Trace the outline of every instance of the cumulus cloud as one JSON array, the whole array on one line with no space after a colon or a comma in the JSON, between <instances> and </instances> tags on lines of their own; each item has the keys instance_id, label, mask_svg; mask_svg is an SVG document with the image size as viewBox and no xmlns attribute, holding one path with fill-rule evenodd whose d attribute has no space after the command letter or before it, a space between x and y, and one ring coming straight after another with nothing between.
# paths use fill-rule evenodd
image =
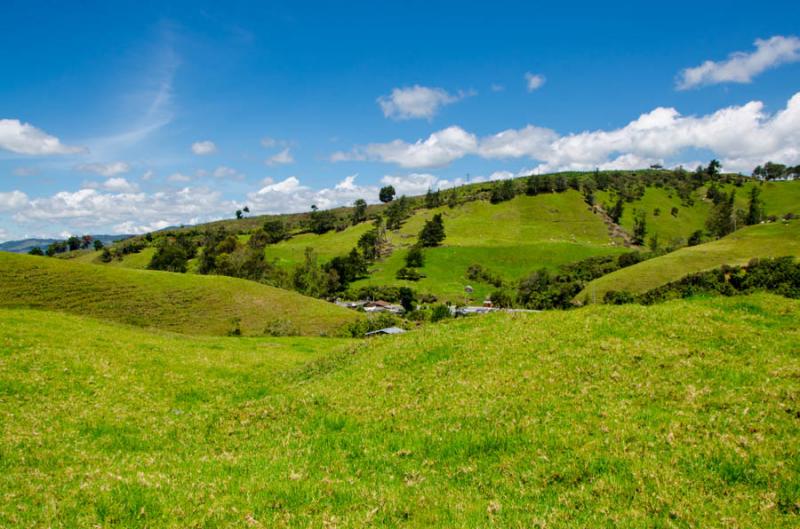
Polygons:
<instances>
[{"instance_id":1,"label":"cumulus cloud","mask_svg":"<svg viewBox=\"0 0 800 529\"><path fill-rule=\"evenodd\" d=\"M62 191L48 197L29 199L21 193L14 200L16 211L12 217L19 227L25 227L25 231L53 235L53 226L71 233L83 233L110 230L116 233L141 233L172 225L189 224L214 220L232 214L236 206L233 202L223 200L219 192L211 189L186 187L178 190L150 193L119 191L109 192L98 189L84 188L74 192ZM0 205L5 200L0 193Z\"/></svg>"},{"instance_id":2,"label":"cumulus cloud","mask_svg":"<svg viewBox=\"0 0 800 529\"><path fill-rule=\"evenodd\" d=\"M0 149L23 155L57 155L81 153L87 150L83 147L63 145L59 139L27 123L23 123L16 119L0 119Z\"/></svg>"},{"instance_id":3,"label":"cumulus cloud","mask_svg":"<svg viewBox=\"0 0 800 529\"><path fill-rule=\"evenodd\" d=\"M122 177L113 177L106 180L101 186L105 190L117 192L133 192L139 188L134 184Z\"/></svg>"},{"instance_id":4,"label":"cumulus cloud","mask_svg":"<svg viewBox=\"0 0 800 529\"><path fill-rule=\"evenodd\" d=\"M286 148L268 158L265 162L266 164L271 166L280 165L284 165L293 163L294 159L291 153L289 148Z\"/></svg>"},{"instance_id":5,"label":"cumulus cloud","mask_svg":"<svg viewBox=\"0 0 800 529\"><path fill-rule=\"evenodd\" d=\"M213 154L217 152L217 148L214 142L207 140L203 141L199 141L192 144L191 149L193 153L200 156Z\"/></svg>"},{"instance_id":6,"label":"cumulus cloud","mask_svg":"<svg viewBox=\"0 0 800 529\"><path fill-rule=\"evenodd\" d=\"M736 52L731 54L727 60L718 62L707 60L698 66L684 69L679 75L677 82L677 89L684 90L704 85L730 82L737 83L749 83L756 76L769 69L775 68L783 64L800 61L800 38L793 36L774 36L766 40L758 39L754 43L755 51L749 52Z\"/></svg>"},{"instance_id":7,"label":"cumulus cloud","mask_svg":"<svg viewBox=\"0 0 800 529\"><path fill-rule=\"evenodd\" d=\"M426 139L410 143L399 140L356 147L351 152L337 152L330 158L334 161L351 160L374 160L411 168L441 167L471 154L488 159L506 159L527 158L542 162L538 169L543 171L568 170L589 170L598 167L640 167L678 157L686 149L706 149L721 159L727 170L747 171L769 159L791 164L800 163L800 92L789 100L785 108L773 114L766 113L762 102L752 101L743 105L727 107L703 116L683 116L676 109L660 107L642 115L619 129L590 131L561 135L550 129L529 125L520 129L511 129L481 138L455 126L435 132Z\"/></svg>"},{"instance_id":8,"label":"cumulus cloud","mask_svg":"<svg viewBox=\"0 0 800 529\"><path fill-rule=\"evenodd\" d=\"M167 181L173 183L186 183L191 181L191 177L185 174L178 172L172 174L167 177Z\"/></svg>"},{"instance_id":9,"label":"cumulus cloud","mask_svg":"<svg viewBox=\"0 0 800 529\"><path fill-rule=\"evenodd\" d=\"M17 190L7 192L0 192L0 211L6 212L13 211L23 208L28 204L28 198L26 194Z\"/></svg>"},{"instance_id":10,"label":"cumulus cloud","mask_svg":"<svg viewBox=\"0 0 800 529\"><path fill-rule=\"evenodd\" d=\"M238 181L244 180L245 175L235 169L222 165L224 166L217 166L212 173L213 177L219 179L237 180Z\"/></svg>"},{"instance_id":11,"label":"cumulus cloud","mask_svg":"<svg viewBox=\"0 0 800 529\"><path fill-rule=\"evenodd\" d=\"M477 149L478 141L476 136L457 126L452 126L432 134L426 139L410 144L398 139L388 143L376 143L357 148L350 152L337 152L332 155L331 161L360 160L376 160L395 164L409 168L435 167L444 166L455 160L473 152Z\"/></svg>"},{"instance_id":12,"label":"cumulus cloud","mask_svg":"<svg viewBox=\"0 0 800 529\"><path fill-rule=\"evenodd\" d=\"M419 118L431 119L442 106L454 103L469 95L463 92L453 95L440 88L433 88L417 85L410 87L394 88L390 94L379 97L377 101L382 110L385 117L400 120Z\"/></svg>"},{"instance_id":13,"label":"cumulus cloud","mask_svg":"<svg viewBox=\"0 0 800 529\"><path fill-rule=\"evenodd\" d=\"M123 174L129 171L131 167L128 163L117 161L118 162L104 163L90 163L77 165L75 169L79 171L92 173L107 177L111 177L119 174Z\"/></svg>"},{"instance_id":14,"label":"cumulus cloud","mask_svg":"<svg viewBox=\"0 0 800 529\"><path fill-rule=\"evenodd\" d=\"M527 72L524 77L526 82L526 87L528 92L532 92L540 88L544 85L546 79L543 75L539 74L535 74L530 72Z\"/></svg>"},{"instance_id":15,"label":"cumulus cloud","mask_svg":"<svg viewBox=\"0 0 800 529\"><path fill-rule=\"evenodd\" d=\"M357 199L362 198L372 202L378 195L378 188L373 186L361 186L356 183L357 174L346 177L333 187L316 190L302 184L296 176L291 176L281 181L275 182L268 179L260 190L247 194L247 203L253 212L264 213L276 213L308 211L312 204L322 209L326 209L346 205L350 205Z\"/></svg>"}]
</instances>

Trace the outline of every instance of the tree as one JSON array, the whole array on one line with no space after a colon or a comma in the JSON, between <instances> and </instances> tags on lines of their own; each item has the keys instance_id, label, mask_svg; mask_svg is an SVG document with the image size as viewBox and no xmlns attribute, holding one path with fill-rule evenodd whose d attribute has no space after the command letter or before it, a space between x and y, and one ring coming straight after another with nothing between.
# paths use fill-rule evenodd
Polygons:
<instances>
[{"instance_id":1,"label":"tree","mask_svg":"<svg viewBox=\"0 0 800 529\"><path fill-rule=\"evenodd\" d=\"M763 167L759 166L754 169L753 175L761 179L769 181L778 179L784 177L787 173L791 172L793 168L789 168L788 171L786 165L775 163L768 161Z\"/></svg>"},{"instance_id":2,"label":"tree","mask_svg":"<svg viewBox=\"0 0 800 529\"><path fill-rule=\"evenodd\" d=\"M330 210L319 210L313 207L310 217L310 228L313 233L319 234L323 234L334 229L336 226L336 217Z\"/></svg>"},{"instance_id":3,"label":"tree","mask_svg":"<svg viewBox=\"0 0 800 529\"><path fill-rule=\"evenodd\" d=\"M109 249L110 248L105 247L104 249L103 247L102 253L100 258L102 262L107 263L111 262L113 258L113 257Z\"/></svg>"},{"instance_id":4,"label":"tree","mask_svg":"<svg viewBox=\"0 0 800 529\"><path fill-rule=\"evenodd\" d=\"M505 179L495 183L491 191L490 202L494 204L513 199L516 193L514 183L512 179Z\"/></svg>"},{"instance_id":5,"label":"tree","mask_svg":"<svg viewBox=\"0 0 800 529\"><path fill-rule=\"evenodd\" d=\"M418 243L424 247L431 247L438 246L445 238L445 234L443 222L441 214L435 214L431 220L426 221L418 237Z\"/></svg>"},{"instance_id":6,"label":"tree","mask_svg":"<svg viewBox=\"0 0 800 529\"><path fill-rule=\"evenodd\" d=\"M539 192L539 175L529 175L526 180L526 187L525 191L526 195L533 196L537 195Z\"/></svg>"},{"instance_id":7,"label":"tree","mask_svg":"<svg viewBox=\"0 0 800 529\"><path fill-rule=\"evenodd\" d=\"M555 181L555 191L559 193L566 191L568 188L568 183L566 178L561 175L557 175Z\"/></svg>"},{"instance_id":8,"label":"tree","mask_svg":"<svg viewBox=\"0 0 800 529\"><path fill-rule=\"evenodd\" d=\"M40 247L36 246L35 245L28 253L29 255L40 256L44 256L44 252Z\"/></svg>"},{"instance_id":9,"label":"tree","mask_svg":"<svg viewBox=\"0 0 800 529\"><path fill-rule=\"evenodd\" d=\"M716 237L720 238L734 231L736 226L736 221L734 208L735 190L728 195L722 193L723 197L712 209L706 222L706 226L709 232Z\"/></svg>"},{"instance_id":10,"label":"tree","mask_svg":"<svg viewBox=\"0 0 800 529\"><path fill-rule=\"evenodd\" d=\"M241 209L237 209L235 213L236 219L241 220L243 217L243 212Z\"/></svg>"},{"instance_id":11,"label":"tree","mask_svg":"<svg viewBox=\"0 0 800 529\"><path fill-rule=\"evenodd\" d=\"M688 246L696 246L702 242L703 234L703 230L695 230L690 236L687 241Z\"/></svg>"},{"instance_id":12,"label":"tree","mask_svg":"<svg viewBox=\"0 0 800 529\"><path fill-rule=\"evenodd\" d=\"M439 207L441 204L441 200L440 193L438 189L434 193L429 187L425 197L425 207L428 209L433 209Z\"/></svg>"},{"instance_id":13,"label":"tree","mask_svg":"<svg viewBox=\"0 0 800 529\"><path fill-rule=\"evenodd\" d=\"M354 209L352 217L352 221L353 225L355 225L366 220L367 202L363 199L357 199L353 205Z\"/></svg>"},{"instance_id":14,"label":"tree","mask_svg":"<svg viewBox=\"0 0 800 529\"><path fill-rule=\"evenodd\" d=\"M396 192L393 186L389 185L381 188L379 192L379 200L384 203L389 203L395 198Z\"/></svg>"},{"instance_id":15,"label":"tree","mask_svg":"<svg viewBox=\"0 0 800 529\"><path fill-rule=\"evenodd\" d=\"M618 224L622 216L624 209L624 199L620 196L617 200L615 204L608 213L609 216L614 223Z\"/></svg>"},{"instance_id":16,"label":"tree","mask_svg":"<svg viewBox=\"0 0 800 529\"><path fill-rule=\"evenodd\" d=\"M413 245L409 251L406 255L405 259L407 267L412 268L419 268L424 266L424 254L422 248L417 245Z\"/></svg>"},{"instance_id":17,"label":"tree","mask_svg":"<svg viewBox=\"0 0 800 529\"><path fill-rule=\"evenodd\" d=\"M90 235L83 235L81 238L81 249L88 249L93 241L93 237Z\"/></svg>"},{"instance_id":18,"label":"tree","mask_svg":"<svg viewBox=\"0 0 800 529\"><path fill-rule=\"evenodd\" d=\"M79 249L81 246L82 242L80 238L76 236L72 236L67 239L67 245L70 251L74 251Z\"/></svg>"},{"instance_id":19,"label":"tree","mask_svg":"<svg viewBox=\"0 0 800 529\"><path fill-rule=\"evenodd\" d=\"M245 213L249 214L250 212L249 206L245 206L243 209L243 213Z\"/></svg>"},{"instance_id":20,"label":"tree","mask_svg":"<svg viewBox=\"0 0 800 529\"><path fill-rule=\"evenodd\" d=\"M408 217L410 206L410 201L405 196L401 196L399 199L391 203L385 210L386 222L386 227L391 230L395 230L400 228L404 220Z\"/></svg>"},{"instance_id":21,"label":"tree","mask_svg":"<svg viewBox=\"0 0 800 529\"><path fill-rule=\"evenodd\" d=\"M431 322L436 322L445 319L451 318L452 314L450 308L446 305L441 303L434 306L431 311Z\"/></svg>"},{"instance_id":22,"label":"tree","mask_svg":"<svg viewBox=\"0 0 800 529\"><path fill-rule=\"evenodd\" d=\"M705 170L705 171L709 178L713 179L717 177L719 174L722 166L720 162L716 159L712 159L709 163Z\"/></svg>"},{"instance_id":23,"label":"tree","mask_svg":"<svg viewBox=\"0 0 800 529\"><path fill-rule=\"evenodd\" d=\"M633 244L640 245L644 244L646 233L647 231L646 214L644 211L637 211L634 216L633 237Z\"/></svg>"},{"instance_id":24,"label":"tree","mask_svg":"<svg viewBox=\"0 0 800 529\"><path fill-rule=\"evenodd\" d=\"M186 272L187 268L187 256L185 251L180 245L173 242L166 242L159 246L148 265L148 269L182 273Z\"/></svg>"},{"instance_id":25,"label":"tree","mask_svg":"<svg viewBox=\"0 0 800 529\"><path fill-rule=\"evenodd\" d=\"M357 243L357 247L361 250L362 254L367 261L375 261L380 254L380 250L382 241L377 228L373 228L373 229L361 235Z\"/></svg>"},{"instance_id":26,"label":"tree","mask_svg":"<svg viewBox=\"0 0 800 529\"><path fill-rule=\"evenodd\" d=\"M404 309L408 313L413 312L414 308L414 304L416 300L416 296L414 291L408 287L400 287L399 292L399 300Z\"/></svg>"},{"instance_id":27,"label":"tree","mask_svg":"<svg viewBox=\"0 0 800 529\"><path fill-rule=\"evenodd\" d=\"M279 219L267 220L264 224L262 228L266 236L268 244L274 244L281 241L286 238L287 232L285 224Z\"/></svg>"},{"instance_id":28,"label":"tree","mask_svg":"<svg viewBox=\"0 0 800 529\"><path fill-rule=\"evenodd\" d=\"M764 209L763 202L760 198L761 191L757 186L753 186L750 191L748 210L745 222L749 225L759 224L764 219Z\"/></svg>"},{"instance_id":29,"label":"tree","mask_svg":"<svg viewBox=\"0 0 800 529\"><path fill-rule=\"evenodd\" d=\"M99 251L103 249L104 247L104 243L99 239L94 239L93 244L95 251Z\"/></svg>"}]
</instances>

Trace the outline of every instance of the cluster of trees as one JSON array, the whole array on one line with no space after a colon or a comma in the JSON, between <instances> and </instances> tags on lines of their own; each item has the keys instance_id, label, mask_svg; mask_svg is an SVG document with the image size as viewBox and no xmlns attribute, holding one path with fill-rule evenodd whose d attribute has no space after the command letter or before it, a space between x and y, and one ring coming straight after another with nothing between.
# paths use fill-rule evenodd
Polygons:
<instances>
[{"instance_id":1,"label":"cluster of trees","mask_svg":"<svg viewBox=\"0 0 800 529\"><path fill-rule=\"evenodd\" d=\"M636 296L626 291L610 291L605 294L603 301L610 304L638 303L651 304L673 299L689 297L699 295L722 295L727 296L752 293L758 291L766 291L792 298L800 298L800 263L791 256L771 259L753 259L747 266L724 266L714 270L692 274L678 280Z\"/></svg>"},{"instance_id":2,"label":"cluster of trees","mask_svg":"<svg viewBox=\"0 0 800 529\"><path fill-rule=\"evenodd\" d=\"M44 251L39 247L32 248L28 253L31 255L37 255L39 256L46 255L50 257L69 251L84 250L92 247L96 250L101 250L104 246L103 242L99 239L95 239L90 235L84 235L80 237L76 236L71 236L65 240L56 241L48 245Z\"/></svg>"},{"instance_id":3,"label":"cluster of trees","mask_svg":"<svg viewBox=\"0 0 800 529\"><path fill-rule=\"evenodd\" d=\"M753 171L753 176L766 181L785 179L794 179L800 177L800 165L794 166L787 166L783 164L775 163L769 161L762 165L757 166Z\"/></svg>"},{"instance_id":4,"label":"cluster of trees","mask_svg":"<svg viewBox=\"0 0 800 529\"><path fill-rule=\"evenodd\" d=\"M752 187L749 193L747 210L737 209L735 205L736 189L732 190L728 193L719 190L713 183L707 191L707 198L712 200L713 205L706 223L706 228L711 235L718 238L729 234L742 226L758 224L766 219L763 202L760 197L761 191L758 187Z\"/></svg>"},{"instance_id":5,"label":"cluster of trees","mask_svg":"<svg viewBox=\"0 0 800 529\"><path fill-rule=\"evenodd\" d=\"M423 249L425 248L438 246L445 238L444 222L441 214L435 214L431 219L426 221L418 236L416 244L410 248L405 258L405 266L397 271L396 278L401 279L415 281L420 279L425 276L420 273L418 269L423 267L425 258Z\"/></svg>"},{"instance_id":6,"label":"cluster of trees","mask_svg":"<svg viewBox=\"0 0 800 529\"><path fill-rule=\"evenodd\" d=\"M552 309L566 309L574 307L573 299L583 288L590 281L619 269L624 268L653 257L657 253L630 252L616 256L602 256L589 258L578 262L562 266L555 272L545 268L539 269L518 282L515 290L511 288L498 288L490 296L494 305L500 307L518 307L541 310ZM496 283L485 279L493 279L491 273L474 264L470 269L474 279L502 285L502 281L498 279Z\"/></svg>"}]
</instances>

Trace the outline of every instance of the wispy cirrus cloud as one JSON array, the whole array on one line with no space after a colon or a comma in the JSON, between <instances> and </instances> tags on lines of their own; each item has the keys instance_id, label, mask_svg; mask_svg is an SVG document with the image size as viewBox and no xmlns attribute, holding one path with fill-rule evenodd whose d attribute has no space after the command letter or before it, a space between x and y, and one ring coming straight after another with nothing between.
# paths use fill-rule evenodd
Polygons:
<instances>
[{"instance_id":1,"label":"wispy cirrus cloud","mask_svg":"<svg viewBox=\"0 0 800 529\"><path fill-rule=\"evenodd\" d=\"M756 76L767 70L778 67L783 64L800 61L800 38L793 36L774 36L768 39L758 39L754 42L755 50L751 52L733 52L727 60L717 62L708 60L697 66L684 69L679 75L676 84L677 90L685 90L705 85L724 83L749 83Z\"/></svg>"}]
</instances>

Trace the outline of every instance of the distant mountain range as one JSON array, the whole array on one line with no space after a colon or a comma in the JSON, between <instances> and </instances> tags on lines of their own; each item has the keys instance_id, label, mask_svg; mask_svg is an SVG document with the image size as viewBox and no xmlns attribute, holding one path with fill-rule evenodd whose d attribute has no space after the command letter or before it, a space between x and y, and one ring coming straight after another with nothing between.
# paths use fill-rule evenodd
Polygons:
<instances>
[{"instance_id":1,"label":"distant mountain range","mask_svg":"<svg viewBox=\"0 0 800 529\"><path fill-rule=\"evenodd\" d=\"M0 243L0 251L19 253L27 253L36 246L44 250L52 243L65 239L49 239L31 238L29 239L17 240ZM109 244L114 242L132 237L134 235L123 234L113 235L101 234L99 235L91 235L94 240L99 239L105 244Z\"/></svg>"}]
</instances>

